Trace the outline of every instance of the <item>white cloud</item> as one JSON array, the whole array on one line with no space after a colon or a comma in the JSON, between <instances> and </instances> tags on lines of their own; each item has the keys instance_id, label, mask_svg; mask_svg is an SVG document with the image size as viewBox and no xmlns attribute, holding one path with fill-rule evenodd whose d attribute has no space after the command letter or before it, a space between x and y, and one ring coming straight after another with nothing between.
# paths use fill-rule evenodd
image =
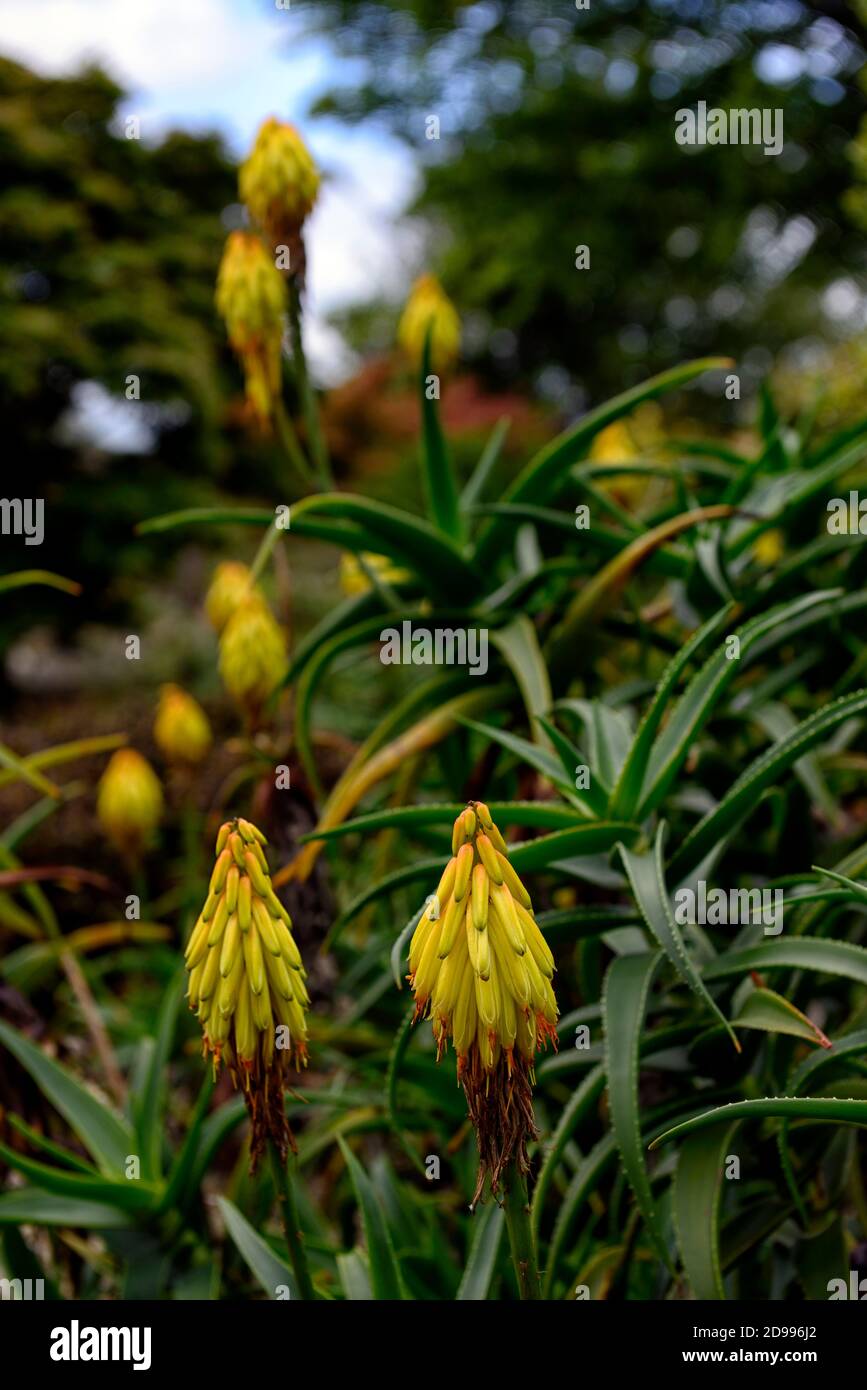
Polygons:
<instances>
[{"instance_id":1,"label":"white cloud","mask_svg":"<svg viewBox=\"0 0 867 1390\"><path fill-rule=\"evenodd\" d=\"M45 72L65 72L91 58L101 62L122 81L137 88L177 88L202 81L217 81L260 57L265 44L270 49L279 38L280 16L267 17L259 10L240 3L229 5L207 0L89 0L5 0L2 46L6 54Z\"/></svg>"}]
</instances>

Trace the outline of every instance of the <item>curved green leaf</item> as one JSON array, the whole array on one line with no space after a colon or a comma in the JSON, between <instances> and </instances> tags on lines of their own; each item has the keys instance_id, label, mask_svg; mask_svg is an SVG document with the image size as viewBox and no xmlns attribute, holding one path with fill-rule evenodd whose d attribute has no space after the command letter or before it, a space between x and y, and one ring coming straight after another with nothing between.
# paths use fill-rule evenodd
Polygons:
<instances>
[{"instance_id":1,"label":"curved green leaf","mask_svg":"<svg viewBox=\"0 0 867 1390\"><path fill-rule=\"evenodd\" d=\"M46 1056L30 1042L5 1023L0 1022L0 1040L25 1068L45 1096L63 1116L96 1161L102 1172L109 1175L123 1172L126 1158L137 1151L132 1131L122 1119L98 1100L62 1066Z\"/></svg>"},{"instance_id":2,"label":"curved green leaf","mask_svg":"<svg viewBox=\"0 0 867 1390\"><path fill-rule=\"evenodd\" d=\"M512 505L527 502L543 505L558 489L572 464L581 459L595 435L612 422L631 412L642 402L683 386L708 370L728 365L728 358L707 358L684 364L660 374L613 398L590 412L538 452L506 490L501 502ZM483 532L476 547L476 562L482 571L494 562L500 550L501 526L493 520Z\"/></svg>"},{"instance_id":3,"label":"curved green leaf","mask_svg":"<svg viewBox=\"0 0 867 1390\"><path fill-rule=\"evenodd\" d=\"M343 1137L339 1135L338 1140L361 1214L374 1297L378 1300L402 1300L405 1296L398 1261L394 1251L385 1216L374 1188L361 1165L352 1153Z\"/></svg>"},{"instance_id":4,"label":"curved green leaf","mask_svg":"<svg viewBox=\"0 0 867 1390\"><path fill-rule=\"evenodd\" d=\"M290 1266L278 1256L229 1199L218 1196L217 1203L229 1234L239 1252L269 1298L276 1299L279 1286L288 1286L292 1300L298 1297L298 1289L294 1274Z\"/></svg>"},{"instance_id":5,"label":"curved green leaf","mask_svg":"<svg viewBox=\"0 0 867 1390\"><path fill-rule=\"evenodd\" d=\"M666 822L660 822L652 854L637 854L622 845L618 846L636 902L650 931L665 952L678 974L702 1000L726 1029L736 1048L740 1052L740 1045L730 1024L710 995L699 972L687 951L681 934L675 922L665 881L662 856L666 829Z\"/></svg>"},{"instance_id":6,"label":"curved green leaf","mask_svg":"<svg viewBox=\"0 0 867 1390\"><path fill-rule=\"evenodd\" d=\"M737 780L715 808L704 817L685 839L670 861L669 871L678 881L697 865L727 831L744 820L755 807L761 793L810 749L818 744L835 728L847 720L867 710L867 690L861 690L820 708L753 762Z\"/></svg>"},{"instance_id":7,"label":"curved green leaf","mask_svg":"<svg viewBox=\"0 0 867 1390\"><path fill-rule=\"evenodd\" d=\"M721 1300L725 1298L719 1250L719 1220L725 1159L736 1124L726 1126L691 1136L680 1151L673 1187L673 1215L682 1262L696 1299Z\"/></svg>"},{"instance_id":8,"label":"curved green leaf","mask_svg":"<svg viewBox=\"0 0 867 1390\"><path fill-rule=\"evenodd\" d=\"M672 1127L651 1142L650 1148L654 1148L685 1134L691 1134L728 1121L762 1118L802 1119L818 1123L836 1123L867 1127L867 1100L806 1097L802 1098L784 1097L770 1097L760 1099L734 1102L693 1117Z\"/></svg>"},{"instance_id":9,"label":"curved green leaf","mask_svg":"<svg viewBox=\"0 0 867 1390\"><path fill-rule=\"evenodd\" d=\"M652 1193L642 1146L638 1092L639 1046L651 984L661 958L660 952L617 957L611 964L606 975L603 998L603 1014L605 1037L605 1064L612 1129L625 1173L632 1189L649 1235L663 1263L673 1272L673 1266Z\"/></svg>"},{"instance_id":10,"label":"curved green leaf","mask_svg":"<svg viewBox=\"0 0 867 1390\"><path fill-rule=\"evenodd\" d=\"M798 938L781 936L771 941L725 953L703 968L702 975L706 981L762 970L781 968L799 968L848 978L867 985L867 949L853 943L803 937Z\"/></svg>"},{"instance_id":11,"label":"curved green leaf","mask_svg":"<svg viewBox=\"0 0 867 1390\"><path fill-rule=\"evenodd\" d=\"M495 1202L476 1208L473 1217L473 1229L472 1242L459 1288L455 1296L457 1301L486 1301L495 1272L505 1226L504 1209Z\"/></svg>"}]
</instances>

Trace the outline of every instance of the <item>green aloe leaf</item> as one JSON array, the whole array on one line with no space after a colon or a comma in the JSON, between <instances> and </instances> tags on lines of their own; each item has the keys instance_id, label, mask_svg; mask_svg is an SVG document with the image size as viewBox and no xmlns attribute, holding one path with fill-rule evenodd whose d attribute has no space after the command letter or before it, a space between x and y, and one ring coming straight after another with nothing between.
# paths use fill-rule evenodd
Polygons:
<instances>
[{"instance_id":1,"label":"green aloe leaf","mask_svg":"<svg viewBox=\"0 0 867 1390\"><path fill-rule=\"evenodd\" d=\"M771 785L807 752L825 739L830 732L844 722L867 710L867 690L861 690L820 708L753 762L737 780L715 808L696 825L673 856L669 866L671 875L679 880L697 865L726 832L743 821L755 807L761 792Z\"/></svg>"},{"instance_id":2,"label":"green aloe leaf","mask_svg":"<svg viewBox=\"0 0 867 1390\"><path fill-rule=\"evenodd\" d=\"M496 422L474 469L463 488L460 499L460 510L465 514L475 505L483 491L492 471L498 462L510 423L509 418L503 417Z\"/></svg>"},{"instance_id":3,"label":"green aloe leaf","mask_svg":"<svg viewBox=\"0 0 867 1390\"><path fill-rule=\"evenodd\" d=\"M675 921L665 881L662 855L666 830L665 822L661 822L658 828L653 853L640 855L620 844L619 849L636 902L650 931L665 952L678 974L701 999L726 1029L736 1048L740 1052L740 1045L730 1024L710 995L700 973L686 950L682 935Z\"/></svg>"},{"instance_id":4,"label":"green aloe leaf","mask_svg":"<svg viewBox=\"0 0 867 1390\"><path fill-rule=\"evenodd\" d=\"M331 840L358 833L368 833L390 828L409 829L441 825L450 831L454 821L465 808L465 803L431 803L420 805L390 808L360 816L325 830L310 832L299 838L299 844L319 840ZM583 818L574 810L556 802L492 801L487 803L492 816L499 826L522 825L541 828L570 827L584 823Z\"/></svg>"},{"instance_id":5,"label":"green aloe leaf","mask_svg":"<svg viewBox=\"0 0 867 1390\"><path fill-rule=\"evenodd\" d=\"M608 812L612 817L629 819L635 816L654 741L681 675L695 655L712 635L719 632L730 620L735 610L734 604L729 604L696 630L669 663L664 671L623 763L609 802Z\"/></svg>"},{"instance_id":6,"label":"green aloe leaf","mask_svg":"<svg viewBox=\"0 0 867 1390\"><path fill-rule=\"evenodd\" d=\"M682 532L711 521L722 519L732 514L732 509L724 505L711 505L666 520L651 530L636 537L607 563L573 598L561 622L551 636L552 666L561 672L566 664L566 653L587 625L599 619L603 610L615 599L634 574L654 551Z\"/></svg>"},{"instance_id":7,"label":"green aloe leaf","mask_svg":"<svg viewBox=\"0 0 867 1390\"><path fill-rule=\"evenodd\" d=\"M673 1188L673 1208L675 1228L683 1265L696 1299L721 1300L725 1298L719 1249L719 1224L725 1161L736 1123L691 1136L681 1148Z\"/></svg>"},{"instance_id":8,"label":"green aloe leaf","mask_svg":"<svg viewBox=\"0 0 867 1390\"><path fill-rule=\"evenodd\" d=\"M543 1159L535 1185L531 1207L532 1224L537 1242L546 1198L558 1167L562 1161L565 1150L576 1128L596 1105L605 1084L605 1072L600 1064L590 1070L564 1106L553 1135L545 1147Z\"/></svg>"},{"instance_id":9,"label":"green aloe leaf","mask_svg":"<svg viewBox=\"0 0 867 1390\"><path fill-rule=\"evenodd\" d=\"M817 1123L849 1124L867 1128L867 1100L806 1097L767 1097L760 1099L733 1102L693 1117L668 1129L651 1143L650 1147L655 1148L676 1138L735 1120L747 1120L761 1118L802 1119Z\"/></svg>"},{"instance_id":10,"label":"green aloe leaf","mask_svg":"<svg viewBox=\"0 0 867 1390\"><path fill-rule=\"evenodd\" d=\"M552 696L548 673L533 624L526 615L521 615L504 627L492 630L490 640L503 656L512 673L521 692L531 729L538 732L538 726L534 723L535 717L544 713L550 708ZM544 735L538 740L544 744Z\"/></svg>"},{"instance_id":11,"label":"green aloe leaf","mask_svg":"<svg viewBox=\"0 0 867 1390\"><path fill-rule=\"evenodd\" d=\"M533 743L510 731L469 719L460 721L483 736L486 740L495 742L514 754L523 762L527 763L567 794L571 794L572 786L571 780L567 782L560 759L549 749Z\"/></svg>"},{"instance_id":12,"label":"green aloe leaf","mask_svg":"<svg viewBox=\"0 0 867 1390\"><path fill-rule=\"evenodd\" d=\"M851 889L859 898L867 899L867 884L862 882L858 882L847 876L832 870L826 869L819 866L812 866L814 871Z\"/></svg>"},{"instance_id":13,"label":"green aloe leaf","mask_svg":"<svg viewBox=\"0 0 867 1390\"><path fill-rule=\"evenodd\" d=\"M456 1296L456 1301L484 1301L488 1298L495 1273L505 1225L504 1209L497 1204L492 1202L475 1209L472 1225L472 1240L464 1272Z\"/></svg>"},{"instance_id":14,"label":"green aloe leaf","mask_svg":"<svg viewBox=\"0 0 867 1390\"><path fill-rule=\"evenodd\" d=\"M617 396L590 412L537 453L507 489L501 501L511 505L527 502L543 504L555 494L565 479L571 466L583 457L595 435L614 421L628 414L643 402L687 384L708 370L728 365L728 359L708 358L690 362L656 376ZM484 531L476 548L476 562L483 571L500 554L502 539L501 523L493 520Z\"/></svg>"},{"instance_id":15,"label":"green aloe leaf","mask_svg":"<svg viewBox=\"0 0 867 1390\"><path fill-rule=\"evenodd\" d=\"M269 1298L275 1299L281 1286L288 1287L292 1300L298 1297L297 1283L291 1267L277 1255L230 1200L218 1196L217 1203L229 1234L239 1252Z\"/></svg>"},{"instance_id":16,"label":"green aloe leaf","mask_svg":"<svg viewBox=\"0 0 867 1390\"><path fill-rule=\"evenodd\" d=\"M376 537L377 549L421 577L426 588L465 604L469 595L475 594L479 581L478 574L465 559L460 546L425 520L382 502L347 493L313 494L292 506L291 527L296 530L308 520L333 519L359 524Z\"/></svg>"},{"instance_id":17,"label":"green aloe leaf","mask_svg":"<svg viewBox=\"0 0 867 1390\"><path fill-rule=\"evenodd\" d=\"M797 1067L792 1074L787 1088L794 1094L808 1089L808 1083L812 1083L817 1079L817 1075L830 1065L845 1062L847 1058L862 1059L867 1055L867 1029L861 1029L834 1040L833 1049L815 1052L806 1057Z\"/></svg>"},{"instance_id":18,"label":"green aloe leaf","mask_svg":"<svg viewBox=\"0 0 867 1390\"><path fill-rule=\"evenodd\" d=\"M556 708L570 712L582 720L586 730L587 746L594 777L606 791L606 799L616 782L627 757L633 738L632 724L624 711L611 708L600 700L565 699L558 702Z\"/></svg>"},{"instance_id":19,"label":"green aloe leaf","mask_svg":"<svg viewBox=\"0 0 867 1390\"><path fill-rule=\"evenodd\" d=\"M137 1108L136 1127L142 1164L142 1175L146 1180L160 1178L162 1170L162 1151L164 1128L162 1112L166 1080L166 1071L170 1056L180 1002L186 988L186 971L181 968L164 995L157 1020L155 1043L149 1060L140 1102Z\"/></svg>"},{"instance_id":20,"label":"green aloe leaf","mask_svg":"<svg viewBox=\"0 0 867 1390\"><path fill-rule=\"evenodd\" d=\"M814 1024L795 1006L777 992L763 987L758 987L750 993L744 1001L737 1017L732 1021L734 1026L793 1036L827 1049L832 1046L822 1031Z\"/></svg>"},{"instance_id":21,"label":"green aloe leaf","mask_svg":"<svg viewBox=\"0 0 867 1390\"><path fill-rule=\"evenodd\" d=\"M0 1195L0 1226L29 1224L48 1227L61 1227L88 1230L123 1229L130 1226L130 1216L115 1206L49 1192L33 1187L26 1187Z\"/></svg>"},{"instance_id":22,"label":"green aloe leaf","mask_svg":"<svg viewBox=\"0 0 867 1390\"><path fill-rule=\"evenodd\" d=\"M57 574L46 570L30 569L7 574L0 576L0 593L23 587L36 586L43 586L53 588L77 597L82 592L80 584Z\"/></svg>"},{"instance_id":23,"label":"green aloe leaf","mask_svg":"<svg viewBox=\"0 0 867 1390\"><path fill-rule=\"evenodd\" d=\"M5 1023L0 1022L0 1040L27 1071L41 1091L62 1115L96 1161L101 1171L109 1176L123 1173L127 1157L136 1152L136 1143L131 1129L122 1119L98 1100L62 1066L46 1056L30 1042Z\"/></svg>"},{"instance_id":24,"label":"green aloe leaf","mask_svg":"<svg viewBox=\"0 0 867 1390\"><path fill-rule=\"evenodd\" d=\"M349 598L331 608L324 618L303 638L295 644L289 666L282 683L286 685L293 684L303 671L309 661L329 639L345 630L354 628L372 618L382 609L380 599L373 590Z\"/></svg>"},{"instance_id":25,"label":"green aloe leaf","mask_svg":"<svg viewBox=\"0 0 867 1390\"><path fill-rule=\"evenodd\" d=\"M853 943L827 940L817 938L780 936L774 940L746 948L733 950L719 956L702 970L703 979L711 981L751 972L779 968L808 969L819 973L839 976L867 984L867 949Z\"/></svg>"},{"instance_id":26,"label":"green aloe leaf","mask_svg":"<svg viewBox=\"0 0 867 1390\"><path fill-rule=\"evenodd\" d=\"M642 1142L638 1089L639 1067L639 1046L652 981L661 959L661 953L620 956L611 963L606 975L603 1000L606 1057L605 1062L611 1123L624 1171L632 1189L649 1235L663 1263L674 1273L673 1266L648 1176Z\"/></svg>"},{"instance_id":27,"label":"green aloe leaf","mask_svg":"<svg viewBox=\"0 0 867 1390\"><path fill-rule=\"evenodd\" d=\"M775 646L798 630L805 616L826 621L831 610L828 603L837 599L837 590L808 595L773 609L736 630L740 653L739 660L729 659L725 645L718 648L689 682L676 704L664 729L651 750L637 814L642 819L659 805L681 768L696 737L710 717L721 698L744 664L744 659L753 649L766 651L769 638Z\"/></svg>"},{"instance_id":28,"label":"green aloe leaf","mask_svg":"<svg viewBox=\"0 0 867 1390\"><path fill-rule=\"evenodd\" d=\"M640 834L639 827L623 822L599 821L560 831L509 847L509 857L516 870L523 872L540 870L574 857L584 857L612 849L619 841L625 838L632 840Z\"/></svg>"},{"instance_id":29,"label":"green aloe leaf","mask_svg":"<svg viewBox=\"0 0 867 1390\"><path fill-rule=\"evenodd\" d=\"M56 1168L32 1159L0 1143L0 1157L12 1168L20 1172L44 1190L80 1200L96 1202L114 1206L126 1212L143 1212L155 1206L159 1191L150 1184L135 1180L115 1181Z\"/></svg>"},{"instance_id":30,"label":"green aloe leaf","mask_svg":"<svg viewBox=\"0 0 867 1390\"><path fill-rule=\"evenodd\" d=\"M363 1251L356 1248L347 1253L337 1253L336 1263L346 1298L351 1301L374 1301L374 1295L371 1286L369 1268Z\"/></svg>"},{"instance_id":31,"label":"green aloe leaf","mask_svg":"<svg viewBox=\"0 0 867 1390\"><path fill-rule=\"evenodd\" d=\"M394 1251L385 1216L378 1197L366 1173L341 1136L338 1140L361 1214L374 1297L378 1300L403 1300L405 1295L398 1261Z\"/></svg>"}]
</instances>

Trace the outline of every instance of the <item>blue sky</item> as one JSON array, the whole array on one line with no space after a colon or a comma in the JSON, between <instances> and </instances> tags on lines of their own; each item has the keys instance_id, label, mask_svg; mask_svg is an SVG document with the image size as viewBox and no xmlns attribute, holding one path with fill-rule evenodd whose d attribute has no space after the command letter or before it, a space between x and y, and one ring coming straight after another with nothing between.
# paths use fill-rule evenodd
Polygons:
<instances>
[{"instance_id":1,"label":"blue sky","mask_svg":"<svg viewBox=\"0 0 867 1390\"><path fill-rule=\"evenodd\" d=\"M2 51L44 73L66 73L95 58L129 91L123 112L140 116L143 139L156 138L172 125L194 130L218 129L238 157L247 150L262 119L270 113L299 123L326 177L323 193L309 225L309 335L314 368L323 380L336 380L352 366L341 341L324 322L329 311L381 295L400 302L422 256L421 230L400 216L413 192L415 173L411 153L373 125L352 129L331 120L305 122L305 112L318 94L338 82L352 81L353 65L337 57L326 39L305 34L305 20L316 0L292 0L288 11L267 0L3 0Z\"/></svg>"}]
</instances>

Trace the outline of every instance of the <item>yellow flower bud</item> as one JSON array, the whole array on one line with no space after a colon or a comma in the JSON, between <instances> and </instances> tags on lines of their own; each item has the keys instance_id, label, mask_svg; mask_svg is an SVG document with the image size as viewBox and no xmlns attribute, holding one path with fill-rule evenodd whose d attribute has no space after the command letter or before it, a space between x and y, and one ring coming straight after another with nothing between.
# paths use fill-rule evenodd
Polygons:
<instances>
[{"instance_id":1,"label":"yellow flower bud","mask_svg":"<svg viewBox=\"0 0 867 1390\"><path fill-rule=\"evenodd\" d=\"M162 687L154 727L154 737L159 748L169 762L184 765L196 765L206 757L212 741L212 735L208 719L200 705L193 697L176 685L168 684Z\"/></svg>"},{"instance_id":2,"label":"yellow flower bud","mask_svg":"<svg viewBox=\"0 0 867 1390\"><path fill-rule=\"evenodd\" d=\"M259 594L258 590L251 580L251 573L247 566L238 561L227 561L219 564L214 573L205 601L205 606L208 617L217 632L220 633L238 605L252 594Z\"/></svg>"},{"instance_id":3,"label":"yellow flower bud","mask_svg":"<svg viewBox=\"0 0 867 1390\"><path fill-rule=\"evenodd\" d=\"M280 391L281 349L286 307L286 287L276 265L259 238L249 232L235 231L227 240L218 274L216 296L217 309L225 321L230 343L244 370L248 406L255 421L262 426L267 426Z\"/></svg>"},{"instance_id":4,"label":"yellow flower bud","mask_svg":"<svg viewBox=\"0 0 867 1390\"><path fill-rule=\"evenodd\" d=\"M425 338L431 323L431 368L438 373L447 370L457 359L460 342L460 320L455 308L434 276L426 274L416 280L402 314L397 331L398 342L415 365L421 362Z\"/></svg>"},{"instance_id":5,"label":"yellow flower bud","mask_svg":"<svg viewBox=\"0 0 867 1390\"><path fill-rule=\"evenodd\" d=\"M220 639L219 669L226 688L254 725L257 721L262 707L281 682L286 670L287 654L284 634L265 603L255 595L240 604L226 624Z\"/></svg>"},{"instance_id":6,"label":"yellow flower bud","mask_svg":"<svg viewBox=\"0 0 867 1390\"><path fill-rule=\"evenodd\" d=\"M217 858L205 904L184 951L189 978L187 996L203 1027L204 1052L212 1055L216 1072L222 1061L228 1065L235 1086L241 1086L252 1123L251 1159L254 1169L270 1136L283 1157L294 1142L284 1111L283 1092L291 1064L298 1070L307 1064L306 1012L309 1004L302 961L292 935L290 916L273 891L263 845L267 843L259 830L248 822L237 818L221 827L217 840Z\"/></svg>"},{"instance_id":7,"label":"yellow flower bud","mask_svg":"<svg viewBox=\"0 0 867 1390\"><path fill-rule=\"evenodd\" d=\"M241 167L239 175L239 191L253 218L262 228L272 246L291 243L314 204L319 189L320 177L314 161L295 127L271 117L263 121L250 155Z\"/></svg>"},{"instance_id":8,"label":"yellow flower bud","mask_svg":"<svg viewBox=\"0 0 867 1390\"><path fill-rule=\"evenodd\" d=\"M495 1192L504 1170L513 1160L524 1173L529 1167L526 1144L536 1133L532 1118L533 1067L536 1051L550 1040L556 1045L557 1004L552 985L554 959L533 915L529 894L512 866L502 837L483 803L472 803L457 819L453 840L456 851L413 935L409 954L410 980L415 997L417 1018L430 1014L440 1058L450 1038L457 1054L457 1067L478 1141L480 1163L475 1200L480 1196L488 1174Z\"/></svg>"},{"instance_id":9,"label":"yellow flower bud","mask_svg":"<svg viewBox=\"0 0 867 1390\"><path fill-rule=\"evenodd\" d=\"M160 782L150 764L135 749L123 748L113 754L100 780L97 795L97 815L103 829L116 848L127 857L134 860L139 858L150 841L161 818L163 807L163 797Z\"/></svg>"},{"instance_id":10,"label":"yellow flower bud","mask_svg":"<svg viewBox=\"0 0 867 1390\"><path fill-rule=\"evenodd\" d=\"M763 567L770 568L778 564L785 554L785 538L783 532L777 528L773 528L762 533L753 544L752 553L757 562Z\"/></svg>"}]
</instances>

